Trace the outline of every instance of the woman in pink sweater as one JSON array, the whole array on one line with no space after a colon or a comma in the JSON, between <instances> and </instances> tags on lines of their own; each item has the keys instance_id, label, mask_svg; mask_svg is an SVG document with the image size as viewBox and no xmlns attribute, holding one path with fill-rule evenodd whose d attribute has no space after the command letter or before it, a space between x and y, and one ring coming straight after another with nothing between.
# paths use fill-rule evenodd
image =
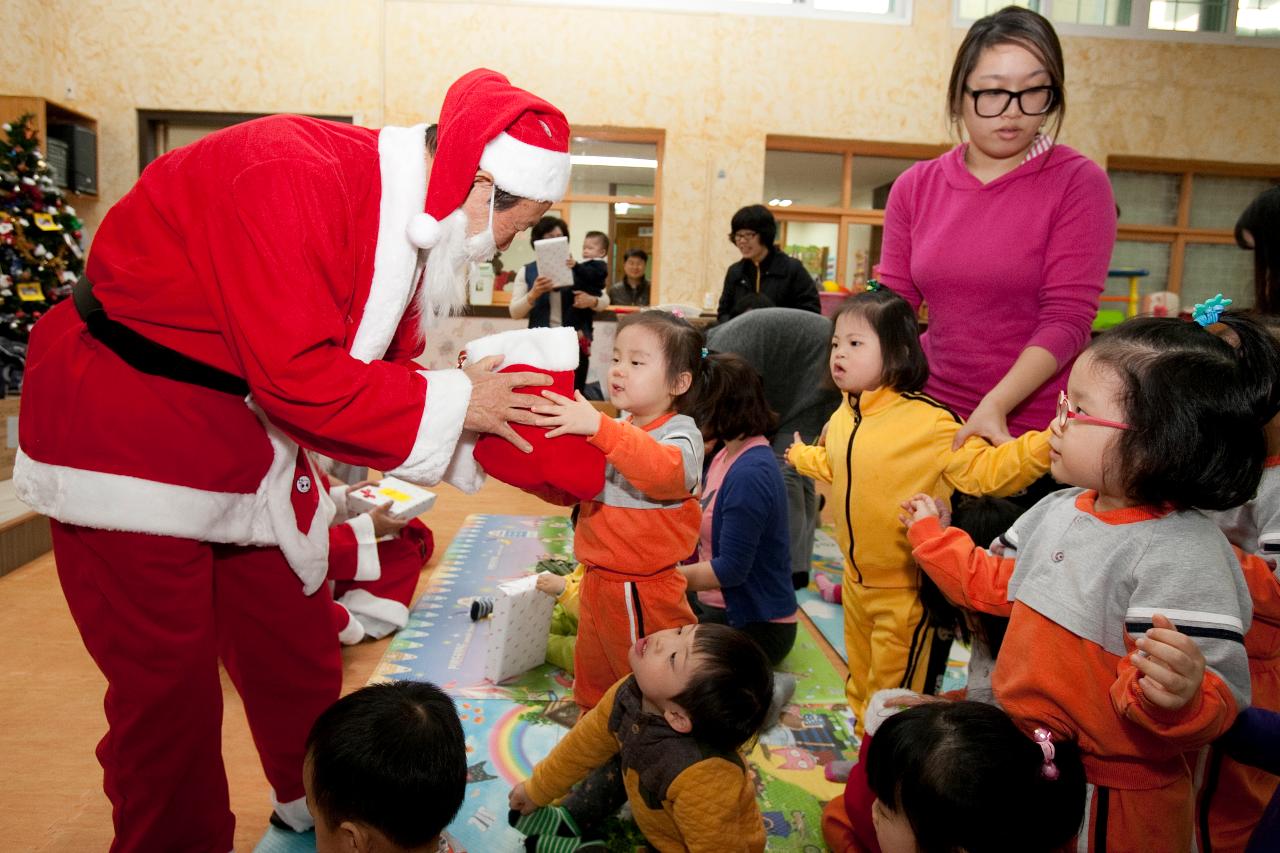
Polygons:
<instances>
[{"instance_id":1,"label":"woman in pink sweater","mask_svg":"<svg viewBox=\"0 0 1280 853\"><path fill-rule=\"evenodd\" d=\"M1026 9L1011 7L975 22L958 51L949 83L949 114L970 140L937 159L916 164L895 182L888 200L879 279L915 306L927 302L929 326L922 340L932 370L925 391L969 420L956 437L957 446L974 433L998 444L1024 432L1045 427L1055 413L1056 397L1077 354L1086 346L1103 287L1116 235L1116 210L1108 178L1099 166L1074 150L1054 142L1065 111L1063 56L1057 36L1047 19Z\"/></svg>"}]
</instances>

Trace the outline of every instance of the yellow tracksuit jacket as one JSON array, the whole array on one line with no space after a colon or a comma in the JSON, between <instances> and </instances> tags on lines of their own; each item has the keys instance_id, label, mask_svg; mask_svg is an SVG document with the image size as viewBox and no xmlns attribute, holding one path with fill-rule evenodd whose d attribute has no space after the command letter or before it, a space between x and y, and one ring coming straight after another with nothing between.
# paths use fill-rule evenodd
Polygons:
<instances>
[{"instance_id":1,"label":"yellow tracksuit jacket","mask_svg":"<svg viewBox=\"0 0 1280 853\"><path fill-rule=\"evenodd\" d=\"M925 627L918 592L921 576L900 520L901 502L920 492L947 499L957 490L973 494L1009 495L1023 489L1045 474L1049 467L1048 431L1027 433L998 447L972 436L955 452L950 447L963 421L942 404L920 393L881 388L848 397L827 423L826 447L806 446L790 448L786 459L804 475L833 484L832 511L845 565L843 589L845 637L850 673L846 693L860 724L867 699L876 690L901 686L924 691L928 647L933 641Z\"/></svg>"}]
</instances>

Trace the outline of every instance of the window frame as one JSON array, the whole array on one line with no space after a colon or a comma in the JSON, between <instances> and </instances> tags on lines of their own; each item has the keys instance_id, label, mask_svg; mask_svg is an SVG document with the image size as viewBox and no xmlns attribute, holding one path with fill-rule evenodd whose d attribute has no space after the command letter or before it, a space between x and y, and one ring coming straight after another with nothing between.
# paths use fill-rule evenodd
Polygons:
<instances>
[{"instance_id":1,"label":"window frame","mask_svg":"<svg viewBox=\"0 0 1280 853\"><path fill-rule=\"evenodd\" d=\"M895 8L893 12L881 14L849 11L819 10L813 4L813 0L791 0L787 3L772 4L749 2L745 0L497 0L507 5L522 6L554 6L684 14L732 14L771 17L790 17L803 20L832 20L905 26L913 24L914 0L893 0ZM465 2L465 0L435 0L435 2Z\"/></svg>"},{"instance_id":2,"label":"window frame","mask_svg":"<svg viewBox=\"0 0 1280 853\"><path fill-rule=\"evenodd\" d=\"M857 156L899 159L929 160L940 156L955 147L949 144L910 143L861 140L848 140L771 134L766 137L766 151L837 154L842 155L841 202L837 207L814 205L767 206L779 224L778 244L786 247L787 222L805 222L837 224L836 282L843 287L849 270L848 229L852 224L884 228L884 210L856 208L851 205L853 178L853 161Z\"/></svg>"},{"instance_id":3,"label":"window frame","mask_svg":"<svg viewBox=\"0 0 1280 853\"><path fill-rule=\"evenodd\" d=\"M1240 0L1227 0L1226 30L1222 32L1185 31L1154 29L1148 25L1151 0L1131 0L1129 24L1086 24L1055 21L1052 16L1053 0L1028 0L1027 7L1035 10L1050 20L1059 35L1217 44L1276 48L1280 48L1280 35L1265 35L1243 36L1236 33L1236 21ZM960 9L961 0L953 0L952 7L953 26L958 29L968 29L976 19L962 17Z\"/></svg>"},{"instance_id":4,"label":"window frame","mask_svg":"<svg viewBox=\"0 0 1280 853\"><path fill-rule=\"evenodd\" d=\"M1214 229L1193 227L1189 224L1194 179L1198 176L1260 178L1280 181L1280 164L1264 164L1155 158L1146 156L1108 155L1106 162L1106 172L1141 172L1172 175L1179 177L1178 202L1174 225L1118 223L1116 241L1168 244L1170 250L1167 290L1181 296L1187 246L1192 245L1236 245L1234 229Z\"/></svg>"},{"instance_id":5,"label":"window frame","mask_svg":"<svg viewBox=\"0 0 1280 853\"><path fill-rule=\"evenodd\" d=\"M637 205L650 205L653 209L653 229L650 272L650 301L652 305L661 304L657 297L660 292L660 270L662 222L662 176L664 159L665 133L663 129L584 125L570 127L570 138L584 137L593 141L652 144L656 145L656 161L653 195L649 196L574 193L571 183L563 199L552 206L572 231L571 208L574 203L605 203L609 205L609 234L612 252L616 245L616 214L613 204L621 202ZM620 264L615 265L610 258L610 277L619 274Z\"/></svg>"}]
</instances>

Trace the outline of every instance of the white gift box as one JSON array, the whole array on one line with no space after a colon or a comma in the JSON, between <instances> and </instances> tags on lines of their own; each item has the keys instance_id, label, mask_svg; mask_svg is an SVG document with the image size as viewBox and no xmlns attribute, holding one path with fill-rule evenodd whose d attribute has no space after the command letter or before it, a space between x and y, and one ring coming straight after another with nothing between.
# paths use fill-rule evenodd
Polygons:
<instances>
[{"instance_id":1,"label":"white gift box","mask_svg":"<svg viewBox=\"0 0 1280 853\"><path fill-rule=\"evenodd\" d=\"M485 677L495 684L531 670L545 661L553 608L555 603L555 598L536 589L536 574L499 584L490 621L490 631L485 666Z\"/></svg>"},{"instance_id":2,"label":"white gift box","mask_svg":"<svg viewBox=\"0 0 1280 853\"><path fill-rule=\"evenodd\" d=\"M431 509L436 501L436 494L421 487L393 477L386 477L377 484L362 487L348 492L347 501L349 511L353 513L365 512L380 506L390 506L390 515L401 520L413 518Z\"/></svg>"}]
</instances>

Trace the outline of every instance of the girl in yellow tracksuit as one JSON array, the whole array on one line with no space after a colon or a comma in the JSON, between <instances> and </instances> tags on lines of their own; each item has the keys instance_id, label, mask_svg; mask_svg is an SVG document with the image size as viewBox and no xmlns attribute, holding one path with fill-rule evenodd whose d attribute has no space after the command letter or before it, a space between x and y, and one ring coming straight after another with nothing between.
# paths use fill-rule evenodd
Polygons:
<instances>
[{"instance_id":1,"label":"girl in yellow tracksuit","mask_svg":"<svg viewBox=\"0 0 1280 853\"><path fill-rule=\"evenodd\" d=\"M974 436L953 452L952 443L963 422L950 409L919 392L928 376L928 365L918 340L918 327L909 304L892 292L874 285L844 301L835 315L830 361L832 378L846 398L827 423L825 446L804 445L799 439L788 449L787 460L804 475L833 484L833 514L844 559L843 586L844 629L849 671L846 692L860 732L867 699L879 689L902 687L924 692L927 652L932 640L919 597L920 575L903 528L901 501L920 492L947 500L955 490L976 494L1008 495L1023 489L1049 471L1048 431L1027 433L997 448Z\"/></svg>"}]
</instances>

